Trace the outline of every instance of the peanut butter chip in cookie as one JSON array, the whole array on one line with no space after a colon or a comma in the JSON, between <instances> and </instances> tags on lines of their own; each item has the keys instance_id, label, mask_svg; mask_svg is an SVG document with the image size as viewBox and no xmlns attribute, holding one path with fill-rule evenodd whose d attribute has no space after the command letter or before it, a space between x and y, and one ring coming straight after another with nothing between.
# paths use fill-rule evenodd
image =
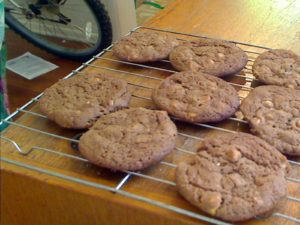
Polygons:
<instances>
[{"instance_id":1,"label":"peanut butter chip in cookie","mask_svg":"<svg viewBox=\"0 0 300 225\"><path fill-rule=\"evenodd\" d=\"M193 61L190 61L188 64L192 71L193 70L197 70L199 68L199 64Z\"/></svg>"},{"instance_id":2,"label":"peanut butter chip in cookie","mask_svg":"<svg viewBox=\"0 0 300 225\"><path fill-rule=\"evenodd\" d=\"M223 58L226 56L222 53L218 53L218 55L217 53L218 57Z\"/></svg>"},{"instance_id":3,"label":"peanut butter chip in cookie","mask_svg":"<svg viewBox=\"0 0 300 225\"><path fill-rule=\"evenodd\" d=\"M211 97L207 95L205 96L203 96L197 99L199 99L199 102L204 103L205 103L211 100Z\"/></svg>"},{"instance_id":4,"label":"peanut butter chip in cookie","mask_svg":"<svg viewBox=\"0 0 300 225\"><path fill-rule=\"evenodd\" d=\"M175 108L176 109L180 108L179 107L179 103L180 104L178 101L174 100L173 102L172 100L171 106Z\"/></svg>"},{"instance_id":5,"label":"peanut butter chip in cookie","mask_svg":"<svg viewBox=\"0 0 300 225\"><path fill-rule=\"evenodd\" d=\"M112 100L110 100L109 103L110 106L114 105L114 101Z\"/></svg>"},{"instance_id":6,"label":"peanut butter chip in cookie","mask_svg":"<svg viewBox=\"0 0 300 225\"><path fill-rule=\"evenodd\" d=\"M299 128L300 128L300 120L299 118L296 122L296 127Z\"/></svg>"},{"instance_id":7,"label":"peanut butter chip in cookie","mask_svg":"<svg viewBox=\"0 0 300 225\"><path fill-rule=\"evenodd\" d=\"M263 203L264 203L262 199L258 197L256 197L255 196L254 201L258 206L263 205Z\"/></svg>"},{"instance_id":8,"label":"peanut butter chip in cookie","mask_svg":"<svg viewBox=\"0 0 300 225\"><path fill-rule=\"evenodd\" d=\"M290 88L294 89L295 87L295 86L291 84L290 84L285 85L289 88Z\"/></svg>"},{"instance_id":9,"label":"peanut butter chip in cookie","mask_svg":"<svg viewBox=\"0 0 300 225\"><path fill-rule=\"evenodd\" d=\"M139 132L143 130L144 129L143 125L142 125L139 123L135 123L133 124L127 128L127 131L132 132Z\"/></svg>"},{"instance_id":10,"label":"peanut butter chip in cookie","mask_svg":"<svg viewBox=\"0 0 300 225\"><path fill-rule=\"evenodd\" d=\"M232 162L234 162L238 161L241 157L242 156L240 151L239 151L235 149L231 149L229 150L228 150L226 154L227 154L228 159Z\"/></svg>"},{"instance_id":11,"label":"peanut butter chip in cookie","mask_svg":"<svg viewBox=\"0 0 300 225\"><path fill-rule=\"evenodd\" d=\"M215 215L217 210L220 206L222 201L222 197L220 193L214 192L209 192L207 193L201 197L201 202L203 206L203 207L209 214L214 215Z\"/></svg>"},{"instance_id":12,"label":"peanut butter chip in cookie","mask_svg":"<svg viewBox=\"0 0 300 225\"><path fill-rule=\"evenodd\" d=\"M237 173L233 173L229 175L230 178L235 185L236 186L238 187L246 185L247 183L243 177Z\"/></svg>"},{"instance_id":13,"label":"peanut butter chip in cookie","mask_svg":"<svg viewBox=\"0 0 300 225\"><path fill-rule=\"evenodd\" d=\"M241 119L245 118L244 117L243 113L241 111L237 111L235 114L236 118Z\"/></svg>"},{"instance_id":14,"label":"peanut butter chip in cookie","mask_svg":"<svg viewBox=\"0 0 300 225\"><path fill-rule=\"evenodd\" d=\"M193 112L189 112L191 113L188 113L188 115L190 118L194 118L198 115L197 114Z\"/></svg>"},{"instance_id":15,"label":"peanut butter chip in cookie","mask_svg":"<svg viewBox=\"0 0 300 225\"><path fill-rule=\"evenodd\" d=\"M265 117L267 120L271 120L274 119L274 116L272 112L271 113L267 113L265 116Z\"/></svg>"},{"instance_id":16,"label":"peanut butter chip in cookie","mask_svg":"<svg viewBox=\"0 0 300 225\"><path fill-rule=\"evenodd\" d=\"M214 64L216 62L214 60L210 59L209 62L210 64Z\"/></svg>"},{"instance_id":17,"label":"peanut butter chip in cookie","mask_svg":"<svg viewBox=\"0 0 300 225\"><path fill-rule=\"evenodd\" d=\"M257 117L254 117L252 120L253 125L254 124L258 124L257 125L261 123L261 119Z\"/></svg>"},{"instance_id":18,"label":"peanut butter chip in cookie","mask_svg":"<svg viewBox=\"0 0 300 225\"><path fill-rule=\"evenodd\" d=\"M264 102L263 100L263 105L268 108L272 108L274 106L273 102L269 100L265 100Z\"/></svg>"}]
</instances>

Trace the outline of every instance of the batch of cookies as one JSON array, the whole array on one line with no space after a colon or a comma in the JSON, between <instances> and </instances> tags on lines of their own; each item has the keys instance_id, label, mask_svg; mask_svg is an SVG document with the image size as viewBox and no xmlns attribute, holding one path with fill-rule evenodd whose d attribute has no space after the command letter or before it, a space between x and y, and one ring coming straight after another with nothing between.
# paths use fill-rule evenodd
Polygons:
<instances>
[{"instance_id":1,"label":"batch of cookies","mask_svg":"<svg viewBox=\"0 0 300 225\"><path fill-rule=\"evenodd\" d=\"M237 91L227 82L220 78L238 73L244 68L248 60L246 53L233 43L218 40L202 39L182 42L163 32L148 32L135 32L119 41L113 48L114 55L122 60L137 63L153 62L169 58L172 65L179 72L169 76L161 82L152 94L153 101L159 110L153 110L142 108L128 108L131 97L127 81L104 74L79 75L60 81L46 90L40 101L40 109L48 118L64 128L79 129L88 129L81 137L79 143L79 152L93 164L115 171L133 171L142 170L159 162L174 149L177 133L176 126L168 116L189 123L215 123L230 117L240 110L248 122L254 135L239 132L235 133L224 132L210 137L199 143L197 152L179 163L176 168L176 182L179 193L188 201L207 214L226 221L242 221L271 212L287 195L287 177L291 168L285 155L292 156L300 156L300 57L289 50L271 50L263 53L257 57L252 67L254 76L266 85L255 88L241 103Z\"/></svg>"}]
</instances>

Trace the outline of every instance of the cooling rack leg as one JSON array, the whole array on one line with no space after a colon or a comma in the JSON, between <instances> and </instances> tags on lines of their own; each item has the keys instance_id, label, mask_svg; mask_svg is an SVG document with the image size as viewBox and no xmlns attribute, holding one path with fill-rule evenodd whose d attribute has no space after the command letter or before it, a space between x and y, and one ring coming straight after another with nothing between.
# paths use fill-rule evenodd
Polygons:
<instances>
[{"instance_id":1,"label":"cooling rack leg","mask_svg":"<svg viewBox=\"0 0 300 225\"><path fill-rule=\"evenodd\" d=\"M29 154L32 150L33 149L28 150L30 151L24 152L18 144L14 141L8 138L1 136L0 137L0 138L8 142L9 142L14 145L14 146L20 154L25 155Z\"/></svg>"}]
</instances>

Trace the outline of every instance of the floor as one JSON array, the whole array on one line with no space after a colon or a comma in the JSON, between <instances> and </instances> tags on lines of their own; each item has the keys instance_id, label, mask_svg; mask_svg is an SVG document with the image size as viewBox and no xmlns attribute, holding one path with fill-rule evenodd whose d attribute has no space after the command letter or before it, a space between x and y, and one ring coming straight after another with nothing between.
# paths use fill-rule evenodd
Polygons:
<instances>
[{"instance_id":1,"label":"floor","mask_svg":"<svg viewBox=\"0 0 300 225\"><path fill-rule=\"evenodd\" d=\"M39 49L28 42L10 30L8 28L6 34L7 54L7 58L11 59L23 54L28 51L53 63L59 66L59 68L46 74L41 76L30 81L12 72L7 70L6 76L7 80L7 84L9 100L9 107L11 113L21 106L40 93L46 88L54 84L57 80L62 78L68 74L73 70L80 66L81 62L72 61L51 55L44 51ZM137 8L137 21L139 25L143 23L156 14L160 9L148 5L142 4ZM175 0L156 0L162 7Z\"/></svg>"}]
</instances>

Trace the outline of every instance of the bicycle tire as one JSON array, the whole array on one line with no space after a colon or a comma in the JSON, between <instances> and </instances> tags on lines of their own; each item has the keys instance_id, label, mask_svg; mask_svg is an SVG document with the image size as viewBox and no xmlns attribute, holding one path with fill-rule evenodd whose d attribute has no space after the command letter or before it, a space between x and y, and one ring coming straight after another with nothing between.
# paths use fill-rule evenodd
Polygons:
<instances>
[{"instance_id":1,"label":"bicycle tire","mask_svg":"<svg viewBox=\"0 0 300 225\"><path fill-rule=\"evenodd\" d=\"M109 16L102 3L98 0L85 0L86 3L95 16L98 28L101 33L100 41L97 41L96 45L91 49L79 51L73 50L60 46L56 45L56 46L44 39L40 37L28 29L24 26L8 12L5 13L5 21L8 26L18 34L36 46L53 54L61 57L73 60L86 60L90 58L107 47L112 43L112 27Z\"/></svg>"}]
</instances>

